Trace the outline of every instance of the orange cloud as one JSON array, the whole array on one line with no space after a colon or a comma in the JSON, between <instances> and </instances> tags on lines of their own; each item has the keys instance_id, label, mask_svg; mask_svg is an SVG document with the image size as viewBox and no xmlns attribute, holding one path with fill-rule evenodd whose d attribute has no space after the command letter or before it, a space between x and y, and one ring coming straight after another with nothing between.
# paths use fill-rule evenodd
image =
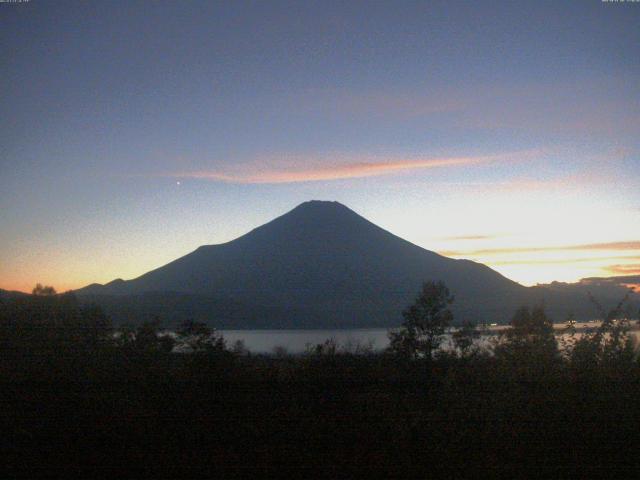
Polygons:
<instances>
[{"instance_id":1,"label":"orange cloud","mask_svg":"<svg viewBox=\"0 0 640 480\"><path fill-rule=\"evenodd\" d=\"M542 265L551 264L567 264L596 262L620 260L635 260L640 257L633 255L635 256L624 256L602 257L571 258L565 259L546 259L538 260L526 258L511 260L506 260L492 261L491 265L534 265L538 264Z\"/></svg>"},{"instance_id":2,"label":"orange cloud","mask_svg":"<svg viewBox=\"0 0 640 480\"><path fill-rule=\"evenodd\" d=\"M626 242L618 242L600 243L584 245L574 246L570 249L577 250L595 250L599 249L606 250L640 250L640 241L628 241Z\"/></svg>"},{"instance_id":3,"label":"orange cloud","mask_svg":"<svg viewBox=\"0 0 640 480\"><path fill-rule=\"evenodd\" d=\"M505 155L494 156L431 158L388 159L383 161L357 161L329 166L321 166L304 169L294 168L276 169L263 171L234 173L230 172L201 170L202 171L169 173L162 175L177 178L191 178L243 184L262 184L291 183L335 180L379 176L420 169L461 166L485 163L502 159Z\"/></svg>"},{"instance_id":4,"label":"orange cloud","mask_svg":"<svg viewBox=\"0 0 640 480\"><path fill-rule=\"evenodd\" d=\"M622 274L623 275L640 275L640 264L624 264L620 265L611 265L605 269L610 272L618 275Z\"/></svg>"},{"instance_id":5,"label":"orange cloud","mask_svg":"<svg viewBox=\"0 0 640 480\"><path fill-rule=\"evenodd\" d=\"M477 255L488 255L535 252L549 251L584 250L640 250L640 241L627 241L625 242L615 242L562 246L536 247L497 248L493 249L485 249L466 251L444 251L438 252L443 255L448 256Z\"/></svg>"}]
</instances>

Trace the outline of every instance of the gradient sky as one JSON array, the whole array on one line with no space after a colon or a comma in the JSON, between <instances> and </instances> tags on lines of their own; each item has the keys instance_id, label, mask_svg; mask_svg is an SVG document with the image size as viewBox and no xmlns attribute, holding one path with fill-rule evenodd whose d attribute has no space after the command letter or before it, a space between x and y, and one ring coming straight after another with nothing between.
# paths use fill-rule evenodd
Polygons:
<instances>
[{"instance_id":1,"label":"gradient sky","mask_svg":"<svg viewBox=\"0 0 640 480\"><path fill-rule=\"evenodd\" d=\"M36 282L51 284L61 290L137 276L204 245L226 242L310 199L338 200L387 230L421 246L453 257L475 259L526 285L558 280L640 273L640 3L583 1L310 2L108 1L75 2L31 0L25 3L0 3L0 288L29 291Z\"/></svg>"}]
</instances>

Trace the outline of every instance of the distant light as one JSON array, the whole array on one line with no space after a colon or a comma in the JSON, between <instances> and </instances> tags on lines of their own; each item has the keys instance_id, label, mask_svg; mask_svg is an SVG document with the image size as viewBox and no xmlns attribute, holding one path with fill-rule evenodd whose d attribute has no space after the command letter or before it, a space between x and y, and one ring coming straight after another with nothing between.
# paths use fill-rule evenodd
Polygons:
<instances>
[{"instance_id":1,"label":"distant light","mask_svg":"<svg viewBox=\"0 0 640 480\"><path fill-rule=\"evenodd\" d=\"M181 182L179 181L177 181L176 184L176 185L180 186L178 185L181 185Z\"/></svg>"}]
</instances>

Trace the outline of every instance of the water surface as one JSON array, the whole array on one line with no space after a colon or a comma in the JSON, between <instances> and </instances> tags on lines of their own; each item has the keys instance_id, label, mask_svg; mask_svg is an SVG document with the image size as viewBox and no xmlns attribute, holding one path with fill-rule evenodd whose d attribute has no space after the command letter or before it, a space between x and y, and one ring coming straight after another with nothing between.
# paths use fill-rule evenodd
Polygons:
<instances>
[{"instance_id":1,"label":"water surface","mask_svg":"<svg viewBox=\"0 0 640 480\"><path fill-rule=\"evenodd\" d=\"M376 328L372 329L328 329L306 330L220 330L227 342L227 346L232 346L235 341L242 340L248 350L254 353L273 353L276 348L282 347L289 353L301 353L305 351L308 345L315 345L324 342L329 339L334 339L341 346L349 346L353 349L357 344L364 345L371 345L372 349L378 351L387 347L389 343L388 334L389 329ZM486 329L484 334L478 341L480 345L487 345L488 341L496 334L509 326L491 326ZM575 325L579 335L587 329L595 328L598 324L594 322L583 322ZM555 325L559 341L562 336L562 329L566 326L563 324ZM449 334L444 338L443 347L450 346L451 338ZM638 337L639 332L634 329L633 334Z\"/></svg>"}]
</instances>

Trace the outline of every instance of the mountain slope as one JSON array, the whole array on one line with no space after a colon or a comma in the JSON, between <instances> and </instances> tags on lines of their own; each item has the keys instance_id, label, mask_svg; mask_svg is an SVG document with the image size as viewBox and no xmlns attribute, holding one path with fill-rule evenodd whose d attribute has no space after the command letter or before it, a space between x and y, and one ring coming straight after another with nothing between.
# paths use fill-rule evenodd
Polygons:
<instances>
[{"instance_id":1,"label":"mountain slope","mask_svg":"<svg viewBox=\"0 0 640 480\"><path fill-rule=\"evenodd\" d=\"M466 260L454 260L424 249L402 239L373 224L338 202L311 201L302 204L291 211L233 241L224 244L203 246L193 252L130 281L116 280L103 286L94 284L77 291L83 298L103 304L118 319L154 313L176 322L188 316L208 321L219 327L288 328L366 327L399 325L400 313L414 298L425 280L443 280L455 296L454 311L458 320L505 322L517 306L543 300L555 305L553 292L548 289L528 289L508 279L484 265Z\"/></svg>"},{"instance_id":2,"label":"mountain slope","mask_svg":"<svg viewBox=\"0 0 640 480\"><path fill-rule=\"evenodd\" d=\"M203 246L183 257L130 281L116 280L104 286L94 284L77 291L79 295L99 300L111 296L110 304L132 302L122 297L135 297L138 304L152 303L141 298L153 299L157 302L168 296L174 299L171 303L208 303L208 308L193 308L189 313L228 326L246 326L246 317L261 311L261 320L248 322L253 326L385 326L398 324L401 310L416 296L423 281L430 279L444 281L458 298L456 308L458 315L496 315L502 307L499 303L509 297L509 305L526 296L526 289L483 265L465 260L453 260L416 246L380 228L339 203L312 201L301 204L292 211L226 244Z\"/></svg>"}]
</instances>

